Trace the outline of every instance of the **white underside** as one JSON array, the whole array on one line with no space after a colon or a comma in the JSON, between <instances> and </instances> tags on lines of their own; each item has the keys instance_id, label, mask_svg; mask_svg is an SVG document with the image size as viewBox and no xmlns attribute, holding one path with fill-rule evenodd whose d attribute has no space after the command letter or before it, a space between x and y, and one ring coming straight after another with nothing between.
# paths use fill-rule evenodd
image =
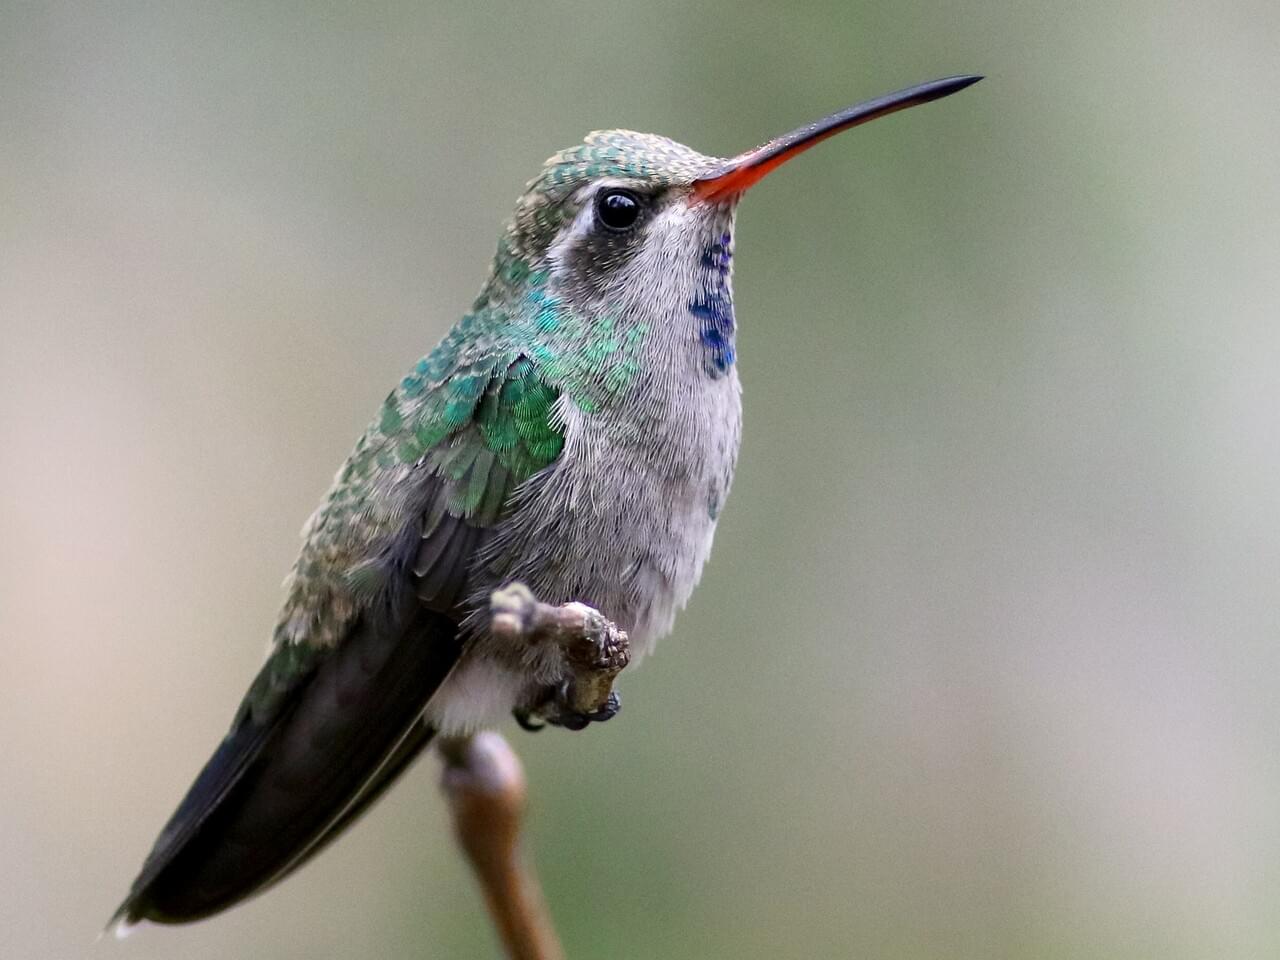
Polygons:
<instances>
[{"instance_id":1,"label":"white underside","mask_svg":"<svg viewBox=\"0 0 1280 960\"><path fill-rule=\"evenodd\" d=\"M461 661L429 702L424 712L424 719L444 736L461 735L496 726L508 719L527 681L526 677L493 660L472 658Z\"/></svg>"}]
</instances>

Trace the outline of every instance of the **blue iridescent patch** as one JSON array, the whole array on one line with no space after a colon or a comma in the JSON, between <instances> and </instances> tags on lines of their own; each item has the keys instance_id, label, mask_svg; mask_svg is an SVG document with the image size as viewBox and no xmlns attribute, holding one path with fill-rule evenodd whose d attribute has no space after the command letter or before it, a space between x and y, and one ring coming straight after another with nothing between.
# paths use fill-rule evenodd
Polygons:
<instances>
[{"instance_id":1,"label":"blue iridescent patch","mask_svg":"<svg viewBox=\"0 0 1280 960\"><path fill-rule=\"evenodd\" d=\"M728 284L729 267L732 255L730 234L724 233L720 238L703 249L700 258L700 263L708 271L703 289L688 306L690 313L700 321L699 335L706 352L705 370L713 377L723 376L733 364L735 359L734 339L735 323L732 300Z\"/></svg>"}]
</instances>

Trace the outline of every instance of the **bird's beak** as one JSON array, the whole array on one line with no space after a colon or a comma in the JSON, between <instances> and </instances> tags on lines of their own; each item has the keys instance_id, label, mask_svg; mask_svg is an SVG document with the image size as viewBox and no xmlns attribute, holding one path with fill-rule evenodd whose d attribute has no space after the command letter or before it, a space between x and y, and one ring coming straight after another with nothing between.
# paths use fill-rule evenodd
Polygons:
<instances>
[{"instance_id":1,"label":"bird's beak","mask_svg":"<svg viewBox=\"0 0 1280 960\"><path fill-rule=\"evenodd\" d=\"M976 75L962 75L931 81L855 105L772 140L765 144L731 159L697 179L693 185L694 197L705 200L718 200L740 194L782 164L820 142L850 128L903 109L949 96L975 83L983 77Z\"/></svg>"}]
</instances>

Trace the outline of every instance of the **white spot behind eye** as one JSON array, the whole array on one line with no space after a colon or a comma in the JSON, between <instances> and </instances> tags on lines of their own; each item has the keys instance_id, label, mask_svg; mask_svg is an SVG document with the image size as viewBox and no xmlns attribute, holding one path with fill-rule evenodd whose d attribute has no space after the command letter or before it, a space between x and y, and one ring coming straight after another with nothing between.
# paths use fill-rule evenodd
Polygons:
<instances>
[{"instance_id":1,"label":"white spot behind eye","mask_svg":"<svg viewBox=\"0 0 1280 960\"><path fill-rule=\"evenodd\" d=\"M563 280L570 253L595 229L595 198L599 192L612 188L620 188L643 194L645 186L642 182L623 178L607 178L585 185L575 192L567 202L579 205L573 221L568 228L564 229L548 250L548 261L553 277Z\"/></svg>"}]
</instances>

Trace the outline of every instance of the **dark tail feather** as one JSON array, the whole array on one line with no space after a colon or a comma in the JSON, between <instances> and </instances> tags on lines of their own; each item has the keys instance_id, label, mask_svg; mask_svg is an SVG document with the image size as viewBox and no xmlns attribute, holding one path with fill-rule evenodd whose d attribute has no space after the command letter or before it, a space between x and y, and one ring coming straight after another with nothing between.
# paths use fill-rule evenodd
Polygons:
<instances>
[{"instance_id":1,"label":"dark tail feather","mask_svg":"<svg viewBox=\"0 0 1280 960\"><path fill-rule=\"evenodd\" d=\"M339 647L325 655L266 725L245 717L220 745L161 835L113 924L120 929L143 919L164 923L194 921L226 908L282 878L328 844L374 802L431 740L432 730L420 722L421 711L456 661L461 647L456 625L450 617L418 607L407 623L401 619L394 630L370 624L359 626Z\"/></svg>"}]
</instances>

